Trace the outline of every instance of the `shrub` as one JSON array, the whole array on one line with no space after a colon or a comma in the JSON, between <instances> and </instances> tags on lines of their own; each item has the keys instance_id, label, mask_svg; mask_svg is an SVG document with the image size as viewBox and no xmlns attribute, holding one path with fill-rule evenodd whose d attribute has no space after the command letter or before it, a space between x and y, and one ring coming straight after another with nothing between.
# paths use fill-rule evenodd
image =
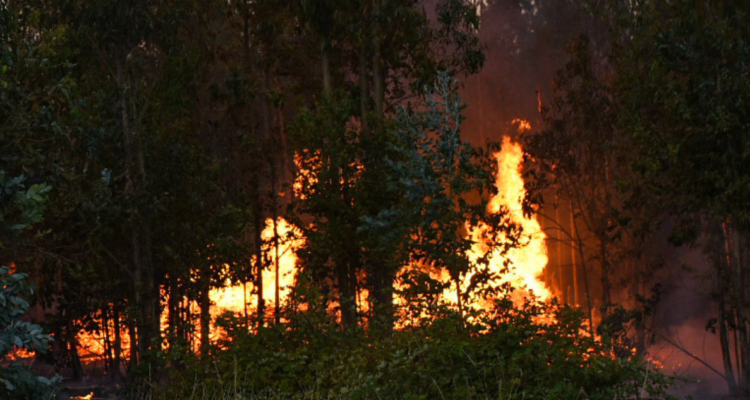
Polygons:
<instances>
[{"instance_id":1,"label":"shrub","mask_svg":"<svg viewBox=\"0 0 750 400\"><path fill-rule=\"evenodd\" d=\"M468 322L453 313L417 327L395 332L392 337L375 340L362 331L345 334L325 326L312 326L302 330L283 325L263 329L253 335L239 329L232 332L228 348L174 376L163 398L190 398L188 393L210 393L208 398L227 399L283 398L290 399L604 399L642 398L647 394L653 398L664 398L671 381L657 371L650 370L644 360L616 358L600 343L588 337L583 328L584 315L578 310L556 304L539 304L530 302L517 310L509 300L497 301L494 308Z\"/></svg>"}]
</instances>

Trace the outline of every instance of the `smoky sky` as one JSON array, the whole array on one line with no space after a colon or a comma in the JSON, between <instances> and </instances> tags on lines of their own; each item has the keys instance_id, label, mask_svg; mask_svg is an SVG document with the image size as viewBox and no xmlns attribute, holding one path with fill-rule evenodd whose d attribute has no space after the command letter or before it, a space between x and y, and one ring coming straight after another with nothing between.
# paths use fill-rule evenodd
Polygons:
<instances>
[{"instance_id":1,"label":"smoky sky","mask_svg":"<svg viewBox=\"0 0 750 400\"><path fill-rule=\"evenodd\" d=\"M588 13L572 2L563 0L509 1L489 1L481 7L481 25L479 33L486 58L484 68L477 74L464 79L463 98L468 106L465 113L467 118L463 130L464 137L475 144L482 144L486 139L499 140L513 119L520 118L530 121L533 128L538 128L540 123L537 90L541 93L542 102L549 101L556 71L565 65L567 58L567 44L578 35L586 35L594 39L599 36L595 23Z\"/></svg>"}]
</instances>

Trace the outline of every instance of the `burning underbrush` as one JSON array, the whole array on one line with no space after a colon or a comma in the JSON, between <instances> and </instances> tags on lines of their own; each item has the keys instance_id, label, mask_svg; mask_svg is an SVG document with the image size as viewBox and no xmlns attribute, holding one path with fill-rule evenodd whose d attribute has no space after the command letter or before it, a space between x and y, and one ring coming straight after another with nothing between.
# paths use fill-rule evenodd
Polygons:
<instances>
[{"instance_id":1,"label":"burning underbrush","mask_svg":"<svg viewBox=\"0 0 750 400\"><path fill-rule=\"evenodd\" d=\"M474 314L490 309L492 300L510 293L516 304L523 304L525 296L532 295L541 300L551 300L552 292L540 278L548 261L546 236L535 217L523 214L522 200L525 194L521 168L523 153L521 146L506 136L499 151L492 155L492 161L496 163L495 194L488 202L486 212L491 215L504 215L504 222L517 227L514 239L507 237L508 233L501 231L498 241L502 243L518 242L512 245L491 248L488 244L494 228L481 223L473 227L467 221L466 232L473 244L467 252L467 257L473 265L485 264L480 268L475 268L455 279L444 269L413 262L401 268L394 283L394 298L397 329L421 324L420 320L428 316L436 318L442 308L461 311L467 319L475 318ZM282 218L275 220L268 218L261 235L265 265L260 274L260 285L255 281L227 285L210 291L211 321L227 312L236 314L246 329L259 319L274 321L276 305L292 307L297 311L306 311L309 306L307 298L291 299L292 290L297 286L298 292L308 290L300 281L298 262L296 253L305 243L301 230ZM120 326L118 345L121 352L128 353L130 348L129 335L124 325L102 313L94 322L96 328L80 334L77 341L81 352L88 359L112 359L114 337L118 334L116 326ZM364 284L368 277L361 274L354 308L363 325L367 326L372 306L369 294ZM327 312L333 319L341 319L341 302L336 293L335 284L328 283L333 289L323 301ZM410 291L425 292L413 277L423 275L420 279L435 287L428 305L419 300L415 307ZM199 326L200 308L195 300L181 299L187 312L179 317L191 321L193 325ZM170 317L166 306L171 302L165 287L161 293L163 310L161 320L162 331L167 334ZM204 332L194 329L186 333L186 339L193 351L198 351ZM303 169L295 187L313 184L317 179L315 174ZM208 335L213 343L226 335L220 324L212 323ZM319 154L305 154L312 164L320 163ZM518 120L519 130L528 129L528 122ZM261 298L264 306L264 316L257 315ZM477 285L485 287L478 291Z\"/></svg>"},{"instance_id":2,"label":"burning underbrush","mask_svg":"<svg viewBox=\"0 0 750 400\"><path fill-rule=\"evenodd\" d=\"M488 214L506 210L509 220L521 227L520 245L510 251L489 252L482 246L483 226L468 231L476 244L471 249L470 260L488 256L485 272L493 277L484 291L468 291L475 279L472 273L465 274L457 282L444 271L416 263L404 267L399 275L420 274L435 287L433 297L410 312L410 287L402 280L394 283L396 321L393 330L374 321L368 294L363 289L356 297L357 324L342 330L340 301L335 292L322 291L303 274L290 272L292 289L283 293L281 323L262 326L248 330L241 314L227 313L217 319L216 327L222 331L207 357L193 358L170 377L172 392L163 393L163 398L181 398L196 393L207 393L209 398L375 399L380 398L429 399L435 398L466 399L580 399L668 398L665 392L672 382L649 363L629 355L620 357L615 344L592 337L584 314L580 309L559 304L540 277L548 261L544 233L535 218L523 214L521 203L524 193L520 170L522 148L506 138L501 152L494 155L498 166L497 193L489 203Z\"/></svg>"},{"instance_id":3,"label":"burning underbrush","mask_svg":"<svg viewBox=\"0 0 750 400\"><path fill-rule=\"evenodd\" d=\"M369 278L365 273L356 274L357 288L351 304L346 304L330 277L319 280L299 265L298 252L305 244L302 228L282 219L268 219L261 235L265 264L257 280L210 290L210 324L190 331L185 348L164 346L154 362L170 372L168 392L161 393L162 398L192 398L194 393L209 393L208 398L224 399L285 398L315 399L322 398L393 398L594 399L663 398L671 382L649 363L616 348L620 345L594 336L582 310L560 304L542 278L548 260L546 236L535 217L525 214L521 203L525 195L520 168L523 156L521 146L505 137L501 150L492 156L496 165L495 192L483 212L501 217L512 229L499 231L500 246L493 245L487 237L497 235L495 227L467 221L464 230L473 245L467 247L465 259L475 267L453 276L435 263L412 262L400 268L393 282L393 321L378 321L373 298L365 286ZM107 355L115 351L109 343L116 333L112 322L101 321L108 328L79 338L79 343L93 354ZM186 307L189 324L196 327L201 311L196 303ZM356 323L344 324L344 306L352 308ZM171 315L162 315L162 333L168 333ZM432 287L425 291L411 276L418 276ZM119 352L128 353L129 341L121 340ZM527 129L528 123L519 120L519 129ZM169 295L163 292L163 304L170 303ZM309 183L314 182L314 174L304 175ZM119 336L128 337L124 329Z\"/></svg>"},{"instance_id":4,"label":"burning underbrush","mask_svg":"<svg viewBox=\"0 0 750 400\"><path fill-rule=\"evenodd\" d=\"M469 322L449 308L443 309L440 316L419 326L396 331L390 336L377 338L361 330L342 332L324 310L288 319L297 322L264 328L252 335L243 329L229 329L227 347L171 376L171 390L160 398L186 398L192 393L205 393L204 398L229 399L281 398L298 399L334 398L339 399L413 398L480 399L595 399L664 398L670 380L638 361L612 357L600 343L583 334L584 314L578 310L552 302L546 305L531 301L518 306L509 297L493 302L491 307ZM539 316L554 316L541 322Z\"/></svg>"}]
</instances>

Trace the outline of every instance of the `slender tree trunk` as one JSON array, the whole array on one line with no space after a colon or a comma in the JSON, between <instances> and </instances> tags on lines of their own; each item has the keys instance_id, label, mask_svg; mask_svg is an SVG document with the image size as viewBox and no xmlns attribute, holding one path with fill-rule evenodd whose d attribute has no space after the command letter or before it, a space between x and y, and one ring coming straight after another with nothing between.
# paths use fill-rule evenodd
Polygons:
<instances>
[{"instance_id":1,"label":"slender tree trunk","mask_svg":"<svg viewBox=\"0 0 750 400\"><path fill-rule=\"evenodd\" d=\"M128 315L127 321L129 337L130 341L130 352L128 362L128 371L132 367L139 364L139 355L138 348L139 334L137 331L137 325L135 319L132 315Z\"/></svg>"},{"instance_id":2,"label":"slender tree trunk","mask_svg":"<svg viewBox=\"0 0 750 400\"><path fill-rule=\"evenodd\" d=\"M356 292L352 290L350 271L352 270L349 260L342 260L337 267L338 272L337 281L338 279L339 299L342 319L342 323L344 330L348 330L352 328L356 325Z\"/></svg>"},{"instance_id":3,"label":"slender tree trunk","mask_svg":"<svg viewBox=\"0 0 750 400\"><path fill-rule=\"evenodd\" d=\"M272 219L274 256L274 273L275 277L274 286L274 321L276 325L280 324L281 315L280 300L280 279L279 256L279 246L278 221L279 216L278 207L278 189L277 158L275 155L279 150L279 140L272 123L272 110L269 109L268 101L265 101L263 106L264 124L268 137L271 138L271 153L272 155L268 161L270 169L270 198ZM267 90L271 91L271 83L270 74L266 72L266 86Z\"/></svg>"},{"instance_id":4,"label":"slender tree trunk","mask_svg":"<svg viewBox=\"0 0 750 400\"><path fill-rule=\"evenodd\" d=\"M719 326L720 342L726 377L730 392L734 394L738 393L738 385L734 373L731 358L731 349L729 345L727 326L727 317L731 311L727 309L727 295L732 289L730 282L733 271L733 262L732 258L733 254L733 247L731 243L731 228L728 221L722 224L722 231L724 234L724 238L726 262L725 266L719 266L719 285L718 289L719 301L719 315L718 322ZM732 302L730 298L730 308Z\"/></svg>"},{"instance_id":5,"label":"slender tree trunk","mask_svg":"<svg viewBox=\"0 0 750 400\"><path fill-rule=\"evenodd\" d=\"M584 247L575 217L572 199L570 203L571 211L571 221L573 228L574 237L573 238L574 244L580 258L584 281L584 287L586 294L589 324L589 332L592 337L594 336L593 311L592 299L590 289L587 264L585 261Z\"/></svg>"},{"instance_id":6,"label":"slender tree trunk","mask_svg":"<svg viewBox=\"0 0 750 400\"><path fill-rule=\"evenodd\" d=\"M743 241L744 236L736 224L732 224L731 229L731 238L733 255L734 277L734 289L736 300L735 311L736 309L736 322L739 341L737 348L739 353L738 362L738 374L740 378L740 384L744 392L750 392L750 348L748 340L746 309L747 305L747 296L745 282L745 261L742 253Z\"/></svg>"},{"instance_id":7,"label":"slender tree trunk","mask_svg":"<svg viewBox=\"0 0 750 400\"><path fill-rule=\"evenodd\" d=\"M277 222L278 218L278 214L274 205L273 220L274 239L275 273L275 308L274 312L275 324L280 324L281 317L280 298L280 272L279 257L279 239ZM275 185L272 186L275 190ZM272 179L275 179L275 175Z\"/></svg>"},{"instance_id":8,"label":"slender tree trunk","mask_svg":"<svg viewBox=\"0 0 750 400\"><path fill-rule=\"evenodd\" d=\"M571 248L571 263L572 273L574 292L572 298L569 298L569 301L573 303L576 307L580 305L579 293L578 282L578 266L576 258L576 248ZM571 202L570 214L571 224L572 224L575 217Z\"/></svg>"},{"instance_id":9,"label":"slender tree trunk","mask_svg":"<svg viewBox=\"0 0 750 400\"><path fill-rule=\"evenodd\" d=\"M646 264L645 253L642 249L640 252L640 260L634 260L634 295L636 302L636 306L641 308L641 318L636 323L636 355L640 357L644 357L646 353L646 332L645 325L646 321L645 308L645 304L640 304L637 300L639 298L645 300L645 294L643 288L643 279L642 274L647 268ZM642 241L640 247L643 246Z\"/></svg>"},{"instance_id":10,"label":"slender tree trunk","mask_svg":"<svg viewBox=\"0 0 750 400\"><path fill-rule=\"evenodd\" d=\"M114 339L113 348L114 352L111 376L113 380L118 381L122 380L121 367L122 341L121 334L122 327L121 326L121 321L120 305L117 303L113 303L113 321Z\"/></svg>"},{"instance_id":11,"label":"slender tree trunk","mask_svg":"<svg viewBox=\"0 0 750 400\"><path fill-rule=\"evenodd\" d=\"M564 225L560 211L561 206L558 194L555 194L555 218L558 228L555 232L557 241L556 245L557 263L557 283L558 293L560 293L562 303L566 305L567 301L564 291L565 284L564 280L565 268L565 261L563 255L563 235L562 228Z\"/></svg>"},{"instance_id":12,"label":"slender tree trunk","mask_svg":"<svg viewBox=\"0 0 750 400\"><path fill-rule=\"evenodd\" d=\"M384 85L385 75L382 67L381 52L380 27L380 14L381 0L373 0L373 16L372 41L373 45L372 66L372 72L374 112L378 119L382 118L383 114L384 98Z\"/></svg>"},{"instance_id":13,"label":"slender tree trunk","mask_svg":"<svg viewBox=\"0 0 750 400\"><path fill-rule=\"evenodd\" d=\"M734 394L738 392L737 383L734 374L731 359L731 351L728 341L725 302L724 295L719 300L719 315L718 319L720 342L722 353L722 358L729 391Z\"/></svg>"},{"instance_id":14,"label":"slender tree trunk","mask_svg":"<svg viewBox=\"0 0 750 400\"><path fill-rule=\"evenodd\" d=\"M147 353L152 343L158 341L160 327L158 315L158 289L155 285L152 264L152 251L151 230L148 217L144 216L137 205L131 204L128 209L132 252L131 254L134 307L136 311L135 322L138 327L137 358L140 362L143 355ZM131 125L133 96L122 61L118 60L116 64L116 81L121 90L120 101L123 140L126 156L126 181L125 194L136 198L141 195L146 182L145 157L145 151L142 139L136 123Z\"/></svg>"},{"instance_id":15,"label":"slender tree trunk","mask_svg":"<svg viewBox=\"0 0 750 400\"><path fill-rule=\"evenodd\" d=\"M177 277L169 275L169 280L168 314L168 328L167 328L169 339L169 344L170 350L172 349L178 340L178 329L177 327L180 322L179 310L181 297L179 291L179 281Z\"/></svg>"},{"instance_id":16,"label":"slender tree trunk","mask_svg":"<svg viewBox=\"0 0 750 400\"><path fill-rule=\"evenodd\" d=\"M608 259L608 246L605 232L601 232L600 238L599 249L601 261L600 265L601 267L601 275L602 297L601 311L602 319L606 317L611 301L609 274Z\"/></svg>"},{"instance_id":17,"label":"slender tree trunk","mask_svg":"<svg viewBox=\"0 0 750 400\"><path fill-rule=\"evenodd\" d=\"M78 353L78 343L75 335L77 331L74 329L73 322L69 320L66 327L66 341L69 347L69 351L71 371L73 379L80 379L83 375L83 369L80 357Z\"/></svg>"},{"instance_id":18,"label":"slender tree trunk","mask_svg":"<svg viewBox=\"0 0 750 400\"><path fill-rule=\"evenodd\" d=\"M210 275L210 270L206 268L208 272L203 274L204 275L201 279L202 285L199 295L200 321L201 338L200 345L201 354L203 357L207 357L209 352L211 342L210 337L210 324L211 320L210 309Z\"/></svg>"},{"instance_id":19,"label":"slender tree trunk","mask_svg":"<svg viewBox=\"0 0 750 400\"><path fill-rule=\"evenodd\" d=\"M112 369L112 346L110 334L109 307L107 304L102 309L101 325L104 329L104 351L103 355L105 368L105 373L110 376Z\"/></svg>"},{"instance_id":20,"label":"slender tree trunk","mask_svg":"<svg viewBox=\"0 0 750 400\"><path fill-rule=\"evenodd\" d=\"M259 178L256 171L256 176L252 185L253 209L254 235L255 269L255 284L257 292L257 313L258 327L262 326L265 318L265 301L263 297L263 291L264 287L263 278L263 271L265 268L265 263L263 251L262 238L261 234L264 227L264 223L261 213L261 204L259 182Z\"/></svg>"},{"instance_id":21,"label":"slender tree trunk","mask_svg":"<svg viewBox=\"0 0 750 400\"><path fill-rule=\"evenodd\" d=\"M329 54L330 47L330 43L328 37L321 42L321 64L323 79L323 88L325 96L331 96L331 76Z\"/></svg>"}]
</instances>

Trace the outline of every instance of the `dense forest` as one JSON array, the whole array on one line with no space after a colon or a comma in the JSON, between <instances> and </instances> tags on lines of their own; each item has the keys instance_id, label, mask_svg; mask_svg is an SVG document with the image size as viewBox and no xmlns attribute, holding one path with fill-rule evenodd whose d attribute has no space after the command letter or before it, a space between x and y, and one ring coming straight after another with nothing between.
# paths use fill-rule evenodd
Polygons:
<instances>
[{"instance_id":1,"label":"dense forest","mask_svg":"<svg viewBox=\"0 0 750 400\"><path fill-rule=\"evenodd\" d=\"M750 398L750 59L750 3L738 0L251 0L0 0L0 399L593 399Z\"/></svg>"}]
</instances>

